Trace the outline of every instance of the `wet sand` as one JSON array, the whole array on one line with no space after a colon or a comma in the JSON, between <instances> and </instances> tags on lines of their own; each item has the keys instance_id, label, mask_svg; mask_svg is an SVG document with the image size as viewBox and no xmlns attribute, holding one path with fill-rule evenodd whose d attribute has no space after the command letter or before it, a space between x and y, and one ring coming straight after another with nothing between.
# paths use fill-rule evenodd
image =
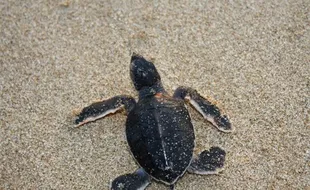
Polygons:
<instances>
[{"instance_id":1,"label":"wet sand","mask_svg":"<svg viewBox=\"0 0 310 190\"><path fill-rule=\"evenodd\" d=\"M136 52L154 61L161 75L163 83L169 93L181 85L189 86L198 90L202 95L211 97L228 113L235 128L234 133L227 134L220 132L205 120L193 109L189 107L195 128L197 151L219 145L227 151L225 171L218 175L202 176L186 174L176 183L176 190L181 189L203 190L210 189L310 189L310 127L309 122L310 98L310 29L310 2L301 0L275 1L224 1L187 1L175 3L156 1L142 2L134 0L130 2L62 0L64 1L18 1L8 0L0 3L0 147L0 189L107 189L111 180L124 173L134 171L138 167L131 156L126 143L124 129L126 115L122 112L78 128L73 127L73 110L87 105L95 100L121 94L137 96L129 77L129 64L131 52ZM169 189L165 185L154 182L147 189Z\"/></svg>"}]
</instances>

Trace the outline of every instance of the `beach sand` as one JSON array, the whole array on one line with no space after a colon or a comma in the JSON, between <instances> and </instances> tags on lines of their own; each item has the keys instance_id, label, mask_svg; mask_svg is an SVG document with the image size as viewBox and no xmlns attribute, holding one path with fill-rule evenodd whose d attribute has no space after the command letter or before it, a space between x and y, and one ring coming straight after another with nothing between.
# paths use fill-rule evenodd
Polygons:
<instances>
[{"instance_id":1,"label":"beach sand","mask_svg":"<svg viewBox=\"0 0 310 190\"><path fill-rule=\"evenodd\" d=\"M129 65L131 53L136 52L153 61L160 72L164 86L170 94L180 85L189 86L198 90L202 95L210 97L229 115L235 129L234 133L222 133L201 117L196 110L189 108L196 131L196 152L218 145L227 151L225 170L218 175L207 176L186 174L176 183L176 190L183 189L199 190L212 189L310 189L310 128L309 123L310 95L310 2L305 0L267 1L180 1L175 3L168 1L92 1L70 0L42 1L29 0L21 1L6 0L0 3L0 189L108 189L110 181L122 174L133 171L138 168L128 149L124 133L126 116L123 112L74 129L74 110L90 104L96 100L126 93L138 98L129 77ZM168 189L168 187L154 181L147 189Z\"/></svg>"}]
</instances>

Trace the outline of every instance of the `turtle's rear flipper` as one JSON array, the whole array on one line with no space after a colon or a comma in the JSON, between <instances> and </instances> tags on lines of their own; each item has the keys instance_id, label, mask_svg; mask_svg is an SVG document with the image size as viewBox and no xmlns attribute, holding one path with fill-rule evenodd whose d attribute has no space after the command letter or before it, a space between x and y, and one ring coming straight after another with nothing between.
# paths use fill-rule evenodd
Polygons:
<instances>
[{"instance_id":1,"label":"turtle's rear flipper","mask_svg":"<svg viewBox=\"0 0 310 190\"><path fill-rule=\"evenodd\" d=\"M114 113L122 109L124 109L129 113L134 107L136 103L134 99L130 96L120 95L121 96L116 96L109 99L96 102L84 108L83 108L81 112L77 114L77 118L74 123L78 126L80 126L84 124L104 117L108 115L109 114Z\"/></svg>"},{"instance_id":2,"label":"turtle's rear flipper","mask_svg":"<svg viewBox=\"0 0 310 190\"><path fill-rule=\"evenodd\" d=\"M127 174L120 176L113 180L113 181L110 188L112 190L144 190L150 183L150 178L148 174L141 168L131 174Z\"/></svg>"},{"instance_id":3,"label":"turtle's rear flipper","mask_svg":"<svg viewBox=\"0 0 310 190\"><path fill-rule=\"evenodd\" d=\"M226 132L231 132L232 130L232 126L227 116L222 114L222 113L218 107L210 101L203 97L195 90L191 88L187 87L183 87L181 86L175 90L174 97L177 98L188 100L193 107L206 119L210 122L221 131Z\"/></svg>"},{"instance_id":4,"label":"turtle's rear flipper","mask_svg":"<svg viewBox=\"0 0 310 190\"><path fill-rule=\"evenodd\" d=\"M204 175L209 174L216 174L222 170L223 170L226 152L225 154L225 151L218 147L211 147L210 150L206 150L200 153L198 157L193 159L191 164L188 169L188 172L198 174Z\"/></svg>"}]
</instances>

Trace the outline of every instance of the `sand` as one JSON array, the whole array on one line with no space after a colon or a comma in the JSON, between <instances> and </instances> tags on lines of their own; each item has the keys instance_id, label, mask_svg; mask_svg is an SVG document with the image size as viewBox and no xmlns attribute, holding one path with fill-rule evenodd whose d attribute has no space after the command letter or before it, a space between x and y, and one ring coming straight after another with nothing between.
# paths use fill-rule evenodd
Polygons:
<instances>
[{"instance_id":1,"label":"sand","mask_svg":"<svg viewBox=\"0 0 310 190\"><path fill-rule=\"evenodd\" d=\"M162 1L89 1L73 0L39 1L31 0L19 1L7 0L0 3L0 189L107 189L111 180L124 173L134 171L138 167L131 156L125 138L124 127L126 116L123 112L75 129L73 110L87 105L95 100L121 94L137 96L129 77L129 64L131 52L136 52L154 61L162 77L162 81L169 93L181 85L189 86L196 89L204 96L208 96L217 101L230 117L236 132L228 134L220 132L200 116L198 112L190 107L193 123L195 125L197 150L207 149L213 146L220 146L227 151L225 171L218 175L201 176L186 174L177 182L176 189L206 190L211 189L310 189L310 128L309 124L310 94L310 2L306 0L266 1L184 1L180 2ZM169 189L162 184L154 182L147 189Z\"/></svg>"}]
</instances>

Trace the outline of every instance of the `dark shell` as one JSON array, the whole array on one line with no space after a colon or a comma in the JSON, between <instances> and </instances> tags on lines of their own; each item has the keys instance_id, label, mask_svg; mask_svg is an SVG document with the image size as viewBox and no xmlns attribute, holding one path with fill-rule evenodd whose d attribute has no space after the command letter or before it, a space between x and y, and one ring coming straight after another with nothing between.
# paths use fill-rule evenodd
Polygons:
<instances>
[{"instance_id":1,"label":"dark shell","mask_svg":"<svg viewBox=\"0 0 310 190\"><path fill-rule=\"evenodd\" d=\"M165 96L153 96L144 98L138 102L134 110L129 113L126 124L126 134L128 143L133 154L140 166L144 168L146 172L156 179L169 184L173 183L185 172L191 161L193 153L195 136L189 113L184 105L184 101Z\"/></svg>"}]
</instances>

